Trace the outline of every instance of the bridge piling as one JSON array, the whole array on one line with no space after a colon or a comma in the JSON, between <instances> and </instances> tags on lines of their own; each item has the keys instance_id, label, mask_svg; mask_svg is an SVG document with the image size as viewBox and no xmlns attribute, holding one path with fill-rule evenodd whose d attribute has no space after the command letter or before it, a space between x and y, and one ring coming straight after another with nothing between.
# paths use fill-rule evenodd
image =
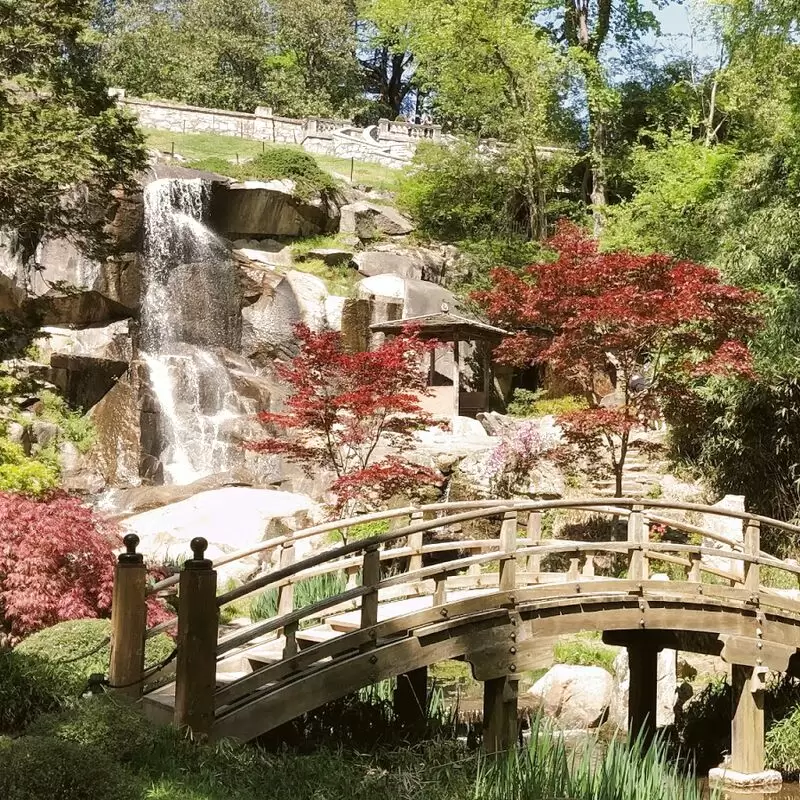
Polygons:
<instances>
[{"instance_id":1,"label":"bridge piling","mask_svg":"<svg viewBox=\"0 0 800 800\"><path fill-rule=\"evenodd\" d=\"M109 682L116 692L135 698L140 697L142 689L141 680L144 668L146 617L146 571L142 554L136 553L140 538L134 534L127 534L123 540L127 551L119 555L115 566L112 601L112 625Z\"/></svg>"},{"instance_id":2,"label":"bridge piling","mask_svg":"<svg viewBox=\"0 0 800 800\"><path fill-rule=\"evenodd\" d=\"M484 681L483 711L483 750L486 755L496 755L504 753L516 744L518 736L518 680L503 676Z\"/></svg>"},{"instance_id":3,"label":"bridge piling","mask_svg":"<svg viewBox=\"0 0 800 800\"><path fill-rule=\"evenodd\" d=\"M179 589L178 624L174 724L179 728L189 728L196 737L204 738L210 734L214 723L216 676L216 655L218 631L218 609L216 599L217 575L210 560L204 558L208 543L203 537L196 537L191 543L193 557L185 562L180 576Z\"/></svg>"},{"instance_id":4,"label":"bridge piling","mask_svg":"<svg viewBox=\"0 0 800 800\"><path fill-rule=\"evenodd\" d=\"M627 646L629 665L629 705L628 709L629 733L632 740L639 736L645 746L652 741L656 728L657 682L657 669L658 647L649 641L638 643L632 643Z\"/></svg>"}]
</instances>

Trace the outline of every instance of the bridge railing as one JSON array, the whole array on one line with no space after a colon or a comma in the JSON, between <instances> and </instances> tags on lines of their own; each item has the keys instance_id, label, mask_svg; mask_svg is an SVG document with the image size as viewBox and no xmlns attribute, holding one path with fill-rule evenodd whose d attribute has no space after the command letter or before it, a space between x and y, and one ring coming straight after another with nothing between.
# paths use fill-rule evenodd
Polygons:
<instances>
[{"instance_id":1,"label":"bridge railing","mask_svg":"<svg viewBox=\"0 0 800 800\"><path fill-rule=\"evenodd\" d=\"M194 555L182 573L152 586L157 593L180 583L179 600L176 720L180 699L207 695L202 728L215 708L242 698L274 673L288 674L323 653L334 655L353 644L352 637L329 641L298 651L297 634L303 624L349 609L359 610L358 646L371 646L379 635L379 602L429 594L433 608L446 605L449 592L477 588L500 593L528 589L545 592L557 582L576 592L588 592L612 582L619 592L635 590L650 582L652 560L685 568L686 582L674 582L676 589L695 584L695 590L799 609L799 602L773 593L761 586L759 567L767 566L800 576L800 567L765 554L760 549L760 524L799 534L799 527L745 513L694 504L638 499L592 499L537 502L492 500L410 507L329 522L226 556L214 565L204 559L203 540L193 540ZM551 510L580 511L627 519L626 540L582 541L543 538L543 514ZM252 643L283 634L283 663L244 677L215 691L213 672L216 660ZM218 639L217 612L229 603L272 589L278 591L277 614ZM215 573L212 567L280 548L278 567L218 596L215 582L200 576ZM295 562L294 546L304 539L337 530L346 531L367 521L410 520L395 530L320 551ZM300 580L341 571L349 578L346 589L298 610L294 608L294 588ZM712 514L742 520L742 542L661 513L668 510ZM425 534L491 518L500 525L498 538L424 542ZM698 544L652 540L650 526L661 525L718 542L731 548L723 551ZM131 615L115 605L116 652L128 652L124 641L143 637L118 621ZM598 559L611 555L627 561L624 579L598 575ZM559 571L545 571L544 564L555 557L568 558L569 566ZM704 561L705 556L741 565L741 570L725 570ZM727 583L725 588L701 583L703 572ZM149 636L176 623L171 620L144 633ZM186 713L186 700L180 723L198 722ZM445 554L446 561L425 564Z\"/></svg>"}]
</instances>

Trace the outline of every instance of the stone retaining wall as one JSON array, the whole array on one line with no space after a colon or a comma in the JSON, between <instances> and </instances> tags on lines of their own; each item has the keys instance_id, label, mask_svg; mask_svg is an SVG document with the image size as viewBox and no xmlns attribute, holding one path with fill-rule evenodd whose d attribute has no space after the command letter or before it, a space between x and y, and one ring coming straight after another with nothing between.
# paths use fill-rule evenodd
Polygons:
<instances>
[{"instance_id":1,"label":"stone retaining wall","mask_svg":"<svg viewBox=\"0 0 800 800\"><path fill-rule=\"evenodd\" d=\"M382 164L391 168L399 168L409 163L420 141L440 141L442 127L434 125L416 125L409 123L380 120L379 125L364 129L353 125L348 121L317 118L295 119L275 116L269 108L257 108L254 114L185 105L166 101L155 101L126 97L123 90L115 89L111 92L118 98L118 103L132 112L143 126L178 133L210 133L240 137L245 139L300 146L313 153Z\"/></svg>"}]
</instances>

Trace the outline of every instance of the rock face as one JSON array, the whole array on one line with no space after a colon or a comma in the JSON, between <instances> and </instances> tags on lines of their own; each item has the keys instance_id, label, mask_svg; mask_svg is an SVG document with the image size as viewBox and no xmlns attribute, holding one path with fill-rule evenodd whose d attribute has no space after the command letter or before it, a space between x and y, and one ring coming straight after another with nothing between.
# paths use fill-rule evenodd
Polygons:
<instances>
[{"instance_id":1,"label":"rock face","mask_svg":"<svg viewBox=\"0 0 800 800\"><path fill-rule=\"evenodd\" d=\"M278 236L310 236L336 231L339 217L338 208L333 200L320 196L306 201L293 195L294 187L291 181L272 181L266 182L248 181L242 184L215 184L212 196L210 214L210 226L218 233L230 239Z\"/></svg>"},{"instance_id":2,"label":"rock face","mask_svg":"<svg viewBox=\"0 0 800 800\"><path fill-rule=\"evenodd\" d=\"M744 539L742 520L703 513L700 525L704 529L711 531L740 545ZM743 563L721 556L715 556L701 555L701 564L733 574L740 578L743 576ZM723 499L713 505L718 508L744 512L744 496L726 495ZM722 553L732 550L731 546L705 536L702 541L702 547L718 550Z\"/></svg>"},{"instance_id":3,"label":"rock face","mask_svg":"<svg viewBox=\"0 0 800 800\"><path fill-rule=\"evenodd\" d=\"M155 562L173 559L182 560L189 555L189 543L194 536L204 536L209 542L207 556L213 560L230 553L253 546L279 533L281 529L297 530L316 521L318 513L317 505L307 496L272 490L243 487L229 487L202 492L190 498L128 518L121 524L125 531L135 533L142 539L138 550ZM267 556L260 554L222 568L219 580L223 582L229 578L244 578L256 572Z\"/></svg>"},{"instance_id":4,"label":"rock face","mask_svg":"<svg viewBox=\"0 0 800 800\"><path fill-rule=\"evenodd\" d=\"M368 277L379 275L397 275L405 279L431 281L441 270L436 254L431 251L422 248L406 249L385 248L377 249L354 254L353 262L360 273Z\"/></svg>"},{"instance_id":5,"label":"rock face","mask_svg":"<svg viewBox=\"0 0 800 800\"><path fill-rule=\"evenodd\" d=\"M354 234L362 240L369 240L378 238L382 235L396 236L405 235L414 230L413 223L396 210L388 206L382 206L363 201L343 206L341 210L340 232Z\"/></svg>"},{"instance_id":6,"label":"rock face","mask_svg":"<svg viewBox=\"0 0 800 800\"><path fill-rule=\"evenodd\" d=\"M528 690L533 704L554 720L564 729L578 729L595 728L603 722L611 699L612 685L612 676L601 667L556 664Z\"/></svg>"}]
</instances>

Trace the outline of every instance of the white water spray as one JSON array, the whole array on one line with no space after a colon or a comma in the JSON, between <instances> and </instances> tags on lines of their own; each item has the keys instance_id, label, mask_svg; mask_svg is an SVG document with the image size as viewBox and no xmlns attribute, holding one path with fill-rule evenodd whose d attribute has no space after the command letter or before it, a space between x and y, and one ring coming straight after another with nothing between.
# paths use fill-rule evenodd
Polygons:
<instances>
[{"instance_id":1,"label":"white water spray","mask_svg":"<svg viewBox=\"0 0 800 800\"><path fill-rule=\"evenodd\" d=\"M237 276L225 245L202 222L209 200L209 185L200 180L157 180L145 187L145 262L142 313L142 358L148 366L151 387L159 406L160 455L165 483L185 484L207 475L229 470L240 453L225 434L232 421L257 410L237 396L223 357L207 348L237 349L240 330Z\"/></svg>"}]
</instances>

